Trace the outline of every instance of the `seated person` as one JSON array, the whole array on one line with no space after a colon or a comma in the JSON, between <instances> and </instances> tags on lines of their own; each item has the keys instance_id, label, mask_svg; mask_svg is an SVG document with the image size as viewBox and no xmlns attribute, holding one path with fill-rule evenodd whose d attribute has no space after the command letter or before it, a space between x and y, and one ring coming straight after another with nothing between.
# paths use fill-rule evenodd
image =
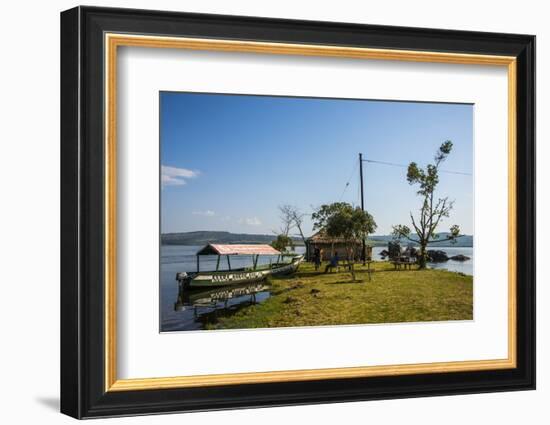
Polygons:
<instances>
[{"instance_id":1,"label":"seated person","mask_svg":"<svg viewBox=\"0 0 550 425\"><path fill-rule=\"evenodd\" d=\"M325 272L326 274L329 270L330 269L338 268L339 264L339 259L338 254L336 251L333 256L331 258L330 262L325 268Z\"/></svg>"}]
</instances>

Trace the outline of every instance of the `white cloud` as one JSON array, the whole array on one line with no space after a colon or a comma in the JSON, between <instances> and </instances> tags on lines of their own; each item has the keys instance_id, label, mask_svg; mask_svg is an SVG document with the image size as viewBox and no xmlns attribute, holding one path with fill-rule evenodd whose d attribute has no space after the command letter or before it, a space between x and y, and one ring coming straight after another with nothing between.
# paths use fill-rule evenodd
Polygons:
<instances>
[{"instance_id":1,"label":"white cloud","mask_svg":"<svg viewBox=\"0 0 550 425\"><path fill-rule=\"evenodd\" d=\"M258 217L254 216L255 217L250 217L238 219L240 224L245 224L251 226L260 226L262 223L260 219Z\"/></svg>"},{"instance_id":2,"label":"white cloud","mask_svg":"<svg viewBox=\"0 0 550 425\"><path fill-rule=\"evenodd\" d=\"M176 178L168 175L162 174L161 176L161 180L162 186L181 186L186 184L185 180L180 178Z\"/></svg>"},{"instance_id":3,"label":"white cloud","mask_svg":"<svg viewBox=\"0 0 550 425\"><path fill-rule=\"evenodd\" d=\"M161 165L161 182L162 186L181 186L186 184L188 179L194 178L198 176L199 172L183 168Z\"/></svg>"},{"instance_id":4,"label":"white cloud","mask_svg":"<svg viewBox=\"0 0 550 425\"><path fill-rule=\"evenodd\" d=\"M193 215L197 215L211 217L215 216L216 214L214 211L210 210L207 210L203 211L193 211L192 213Z\"/></svg>"}]
</instances>

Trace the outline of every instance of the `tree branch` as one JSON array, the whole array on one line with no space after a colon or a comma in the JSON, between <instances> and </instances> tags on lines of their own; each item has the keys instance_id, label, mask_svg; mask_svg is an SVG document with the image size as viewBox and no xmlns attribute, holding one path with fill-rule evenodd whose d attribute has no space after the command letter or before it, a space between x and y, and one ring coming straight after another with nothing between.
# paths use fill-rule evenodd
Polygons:
<instances>
[{"instance_id":1,"label":"tree branch","mask_svg":"<svg viewBox=\"0 0 550 425\"><path fill-rule=\"evenodd\" d=\"M412 221L412 223L418 236L421 238L422 238L422 233L418 226L417 225L413 216L412 212L410 212L410 216Z\"/></svg>"},{"instance_id":2,"label":"tree branch","mask_svg":"<svg viewBox=\"0 0 550 425\"><path fill-rule=\"evenodd\" d=\"M438 216L437 217L434 223L429 227L429 234L432 235L439 224L440 221L442 217L448 214L448 210L446 207L446 205L448 198L442 198L444 199L439 199L434 209L434 216Z\"/></svg>"},{"instance_id":3,"label":"tree branch","mask_svg":"<svg viewBox=\"0 0 550 425\"><path fill-rule=\"evenodd\" d=\"M456 238L467 236L465 235L459 235L455 237L450 237L443 239L435 239L428 242L428 244L434 243L438 243L448 241L452 241L458 239Z\"/></svg>"}]
</instances>

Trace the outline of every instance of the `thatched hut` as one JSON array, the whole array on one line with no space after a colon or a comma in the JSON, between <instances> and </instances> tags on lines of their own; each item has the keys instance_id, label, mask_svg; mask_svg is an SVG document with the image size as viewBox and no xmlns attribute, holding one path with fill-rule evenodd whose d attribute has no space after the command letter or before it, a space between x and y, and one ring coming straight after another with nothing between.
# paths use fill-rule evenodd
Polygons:
<instances>
[{"instance_id":1,"label":"thatched hut","mask_svg":"<svg viewBox=\"0 0 550 425\"><path fill-rule=\"evenodd\" d=\"M307 261L312 261L316 249L321 249L321 259L324 261L328 261L333 256L334 252L338 252L340 258L346 258L348 246L343 238L330 238L320 232L318 232L306 240ZM357 260L361 259L362 245L362 240L353 241L353 246L354 258ZM367 256L369 256L370 247L367 247Z\"/></svg>"}]
</instances>

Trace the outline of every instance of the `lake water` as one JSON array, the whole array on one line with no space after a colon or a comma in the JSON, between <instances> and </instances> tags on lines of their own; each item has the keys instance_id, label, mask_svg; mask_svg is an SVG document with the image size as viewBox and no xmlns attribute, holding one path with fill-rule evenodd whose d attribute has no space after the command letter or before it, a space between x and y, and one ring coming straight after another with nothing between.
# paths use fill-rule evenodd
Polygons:
<instances>
[{"instance_id":1,"label":"lake water","mask_svg":"<svg viewBox=\"0 0 550 425\"><path fill-rule=\"evenodd\" d=\"M203 246L161 245L160 270L161 332L204 329L206 323L214 323L220 314L230 314L253 303L260 303L270 296L269 288L265 285L251 285L245 289L246 295L238 295L226 300L217 298L214 293L214 299L211 305L202 305L196 308L187 304L179 291L178 284L175 278L177 272L196 272L197 264L195 253ZM217 256L201 256L200 265L200 271L216 270ZM233 269L252 265L252 256L232 256L230 261ZM266 264L276 261L277 256L259 256L258 265ZM228 269L227 263L222 256L219 269L224 270ZM305 253L304 247L298 247L296 253Z\"/></svg>"},{"instance_id":2,"label":"lake water","mask_svg":"<svg viewBox=\"0 0 550 425\"><path fill-rule=\"evenodd\" d=\"M168 245L161 245L160 270L161 332L204 329L208 323L215 323L218 316L225 315L230 315L242 308L254 303L260 303L270 297L269 287L264 284L256 284L237 290L232 297L227 297L211 291L206 297L200 296L201 304L198 308L189 305L193 300L186 299L180 292L175 277L177 272L195 272L197 266L195 253L202 247L196 246ZM474 260L472 247L436 247L446 252L449 257L460 254L470 257L472 259L462 262L450 260L443 263L431 263L428 267L459 272L473 276L473 268ZM231 261L231 268L238 268L252 265L252 256L232 256ZM215 270L218 256L203 256L200 263L200 271ZM380 252L387 248L383 246L373 248L373 260L381 260ZM276 256L259 257L259 264L266 264L277 259ZM227 261L220 261L220 270L227 270ZM296 253L305 253L305 247L296 247ZM210 303L204 303L204 299L209 299Z\"/></svg>"}]
</instances>

